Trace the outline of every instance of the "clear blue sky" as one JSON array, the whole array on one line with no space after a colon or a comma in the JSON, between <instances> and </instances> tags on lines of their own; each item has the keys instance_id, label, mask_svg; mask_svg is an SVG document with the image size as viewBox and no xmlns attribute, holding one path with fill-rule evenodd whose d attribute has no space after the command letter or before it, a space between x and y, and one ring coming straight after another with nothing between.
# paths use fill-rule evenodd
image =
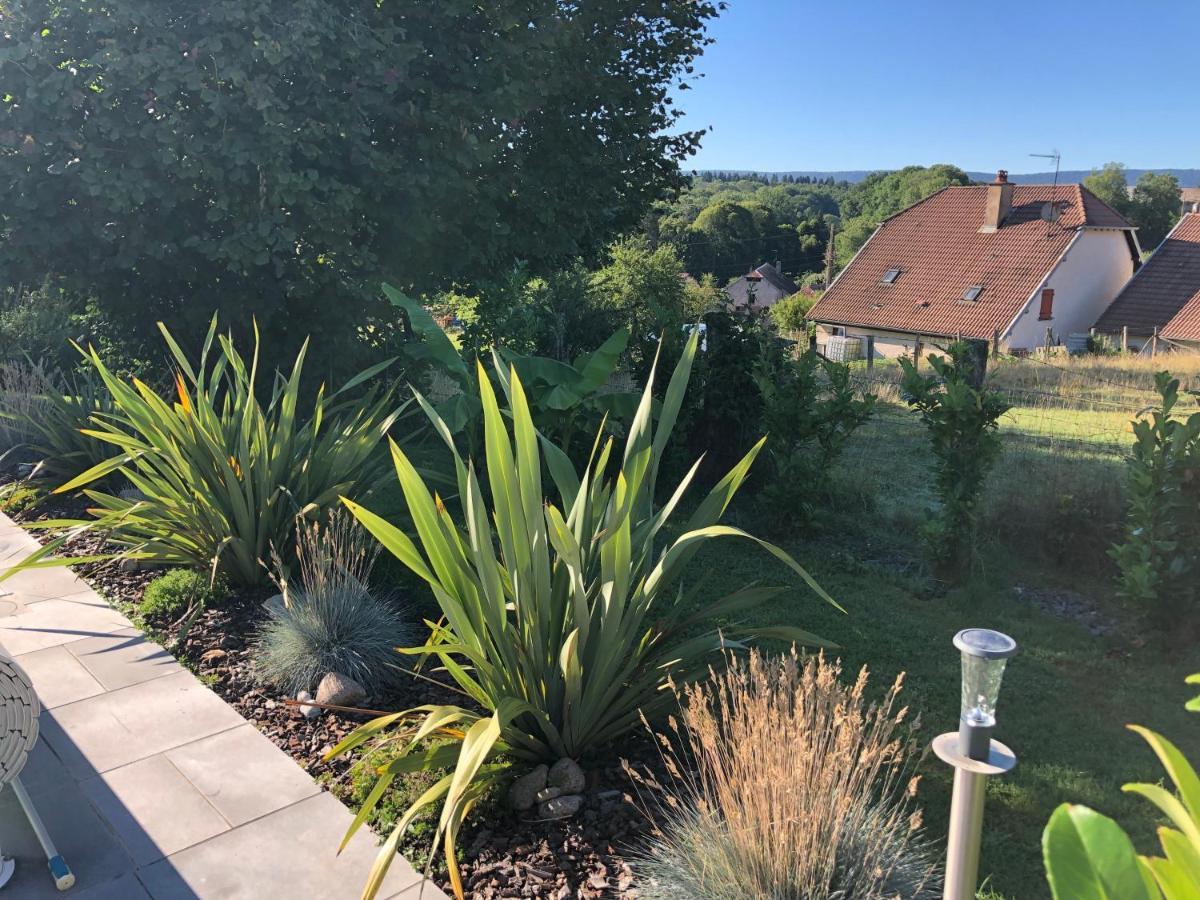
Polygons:
<instances>
[{"instance_id":1,"label":"clear blue sky","mask_svg":"<svg viewBox=\"0 0 1200 900\"><path fill-rule=\"evenodd\" d=\"M711 127L700 152L685 168L783 170L873 169L948 162L970 170L1045 171L1053 166L1028 154L1059 149L1064 169L1087 169L1115 159L1135 168L1200 167L1200 81L1197 55L1200 38L1200 2L1115 3L1108 0L1049 0L999 3L910 0L734 0L709 29L716 43L707 48L697 67L705 76L677 97L688 128Z\"/></svg>"}]
</instances>

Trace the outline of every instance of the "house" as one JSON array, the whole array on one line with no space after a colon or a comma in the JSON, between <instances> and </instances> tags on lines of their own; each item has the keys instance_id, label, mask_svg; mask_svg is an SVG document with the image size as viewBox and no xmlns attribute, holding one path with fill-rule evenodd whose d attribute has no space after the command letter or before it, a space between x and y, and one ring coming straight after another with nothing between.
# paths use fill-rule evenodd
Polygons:
<instances>
[{"instance_id":1,"label":"house","mask_svg":"<svg viewBox=\"0 0 1200 900\"><path fill-rule=\"evenodd\" d=\"M1130 350L1142 347L1157 334L1162 350L1173 345L1190 349L1200 349L1200 213L1191 212L1185 215L1095 323L1096 330L1118 341L1127 340Z\"/></svg>"},{"instance_id":2,"label":"house","mask_svg":"<svg viewBox=\"0 0 1200 900\"><path fill-rule=\"evenodd\" d=\"M1181 198L1181 214L1200 212L1200 188L1182 188L1180 192Z\"/></svg>"},{"instance_id":3,"label":"house","mask_svg":"<svg viewBox=\"0 0 1200 900\"><path fill-rule=\"evenodd\" d=\"M818 346L838 336L858 337L861 349L886 358L910 354L917 348L963 337L996 341L1003 350L1020 353L1089 329L1140 264L1140 250L1132 225L1081 185L1019 185L1009 182L1003 170L992 184L946 187L883 222L806 316L815 322Z\"/></svg>"},{"instance_id":4,"label":"house","mask_svg":"<svg viewBox=\"0 0 1200 900\"><path fill-rule=\"evenodd\" d=\"M794 282L769 263L766 263L730 283L726 288L731 307L736 310L752 309L756 311L768 308L780 300L796 293L800 289Z\"/></svg>"}]
</instances>

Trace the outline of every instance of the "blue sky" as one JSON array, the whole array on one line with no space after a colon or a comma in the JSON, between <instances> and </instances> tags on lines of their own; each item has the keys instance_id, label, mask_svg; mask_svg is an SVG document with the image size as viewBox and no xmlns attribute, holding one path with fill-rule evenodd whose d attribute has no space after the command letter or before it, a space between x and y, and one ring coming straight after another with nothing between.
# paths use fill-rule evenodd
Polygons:
<instances>
[{"instance_id":1,"label":"blue sky","mask_svg":"<svg viewBox=\"0 0 1200 900\"><path fill-rule=\"evenodd\" d=\"M1108 0L1044 0L1038 3L928 2L924 0L733 0L709 30L716 41L698 62L705 77L677 96L688 128L712 127L688 168L744 168L770 171L895 168L907 164L953 163L970 170L1043 171L1053 166L1028 154L1059 149L1064 169L1094 168L1112 159L1134 167L1200 167L1200 79L1196 63L1200 26L1200 2L1113 3Z\"/></svg>"}]
</instances>

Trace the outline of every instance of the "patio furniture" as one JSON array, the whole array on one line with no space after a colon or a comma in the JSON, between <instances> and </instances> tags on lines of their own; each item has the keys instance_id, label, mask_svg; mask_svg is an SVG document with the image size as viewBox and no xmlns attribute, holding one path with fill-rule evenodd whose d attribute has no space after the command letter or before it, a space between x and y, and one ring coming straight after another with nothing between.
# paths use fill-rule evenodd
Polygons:
<instances>
[{"instance_id":1,"label":"patio furniture","mask_svg":"<svg viewBox=\"0 0 1200 900\"><path fill-rule=\"evenodd\" d=\"M29 678L15 661L0 651L0 791L6 786L11 786L47 858L49 870L59 891L66 891L74 885L75 877L55 847L37 811L19 778L19 774L37 740L40 705ZM16 860L4 858L0 851L0 889L13 877Z\"/></svg>"}]
</instances>

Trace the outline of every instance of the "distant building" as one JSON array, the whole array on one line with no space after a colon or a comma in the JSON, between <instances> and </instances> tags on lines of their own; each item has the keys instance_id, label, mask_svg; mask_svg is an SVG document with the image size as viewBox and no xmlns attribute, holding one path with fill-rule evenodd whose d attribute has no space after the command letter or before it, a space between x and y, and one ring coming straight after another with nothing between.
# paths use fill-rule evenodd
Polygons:
<instances>
[{"instance_id":1,"label":"distant building","mask_svg":"<svg viewBox=\"0 0 1200 900\"><path fill-rule=\"evenodd\" d=\"M1182 188L1180 192L1181 198L1181 215L1189 213L1193 213L1200 212L1200 188Z\"/></svg>"},{"instance_id":2,"label":"distant building","mask_svg":"<svg viewBox=\"0 0 1200 900\"><path fill-rule=\"evenodd\" d=\"M1200 212L1185 215L1095 323L1096 330L1117 340L1127 334L1130 348L1140 348L1157 333L1163 340L1162 350L1173 345L1191 349L1200 349Z\"/></svg>"},{"instance_id":3,"label":"distant building","mask_svg":"<svg viewBox=\"0 0 1200 900\"><path fill-rule=\"evenodd\" d=\"M783 299L795 293L800 289L791 279L779 272L775 266L766 263L730 283L726 288L731 307L737 310L751 309L755 311L766 309Z\"/></svg>"},{"instance_id":4,"label":"distant building","mask_svg":"<svg viewBox=\"0 0 1200 900\"><path fill-rule=\"evenodd\" d=\"M894 357L912 353L918 342L924 347L962 337L999 341L1001 348L1020 353L1043 345L1048 337L1057 344L1072 333L1086 332L1140 264L1140 251L1132 225L1081 185L1015 185L1002 170L991 185L949 186L884 221L808 313L808 319L815 322L818 346L838 337L859 338L864 348L869 341L876 356Z\"/></svg>"}]
</instances>

